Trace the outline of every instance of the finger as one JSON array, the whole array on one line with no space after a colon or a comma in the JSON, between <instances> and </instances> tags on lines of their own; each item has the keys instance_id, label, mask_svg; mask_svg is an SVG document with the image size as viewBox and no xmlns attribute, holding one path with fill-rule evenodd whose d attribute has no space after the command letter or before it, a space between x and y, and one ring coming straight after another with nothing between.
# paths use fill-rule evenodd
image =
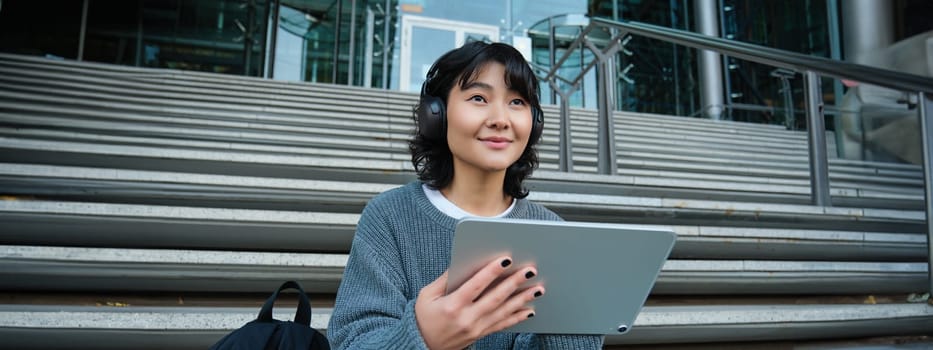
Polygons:
<instances>
[{"instance_id":1,"label":"finger","mask_svg":"<svg viewBox=\"0 0 933 350\"><path fill-rule=\"evenodd\" d=\"M448 277L448 271L446 271L432 282L427 285L423 287L420 293L422 295L430 300L436 299L444 296L446 292L447 281Z\"/></svg>"},{"instance_id":2,"label":"finger","mask_svg":"<svg viewBox=\"0 0 933 350\"><path fill-rule=\"evenodd\" d=\"M498 332L534 317L536 314L533 308L520 308L492 325L483 332L486 334L490 334Z\"/></svg>"},{"instance_id":3,"label":"finger","mask_svg":"<svg viewBox=\"0 0 933 350\"><path fill-rule=\"evenodd\" d=\"M501 309L509 305L504 305L521 287L525 283L536 276L538 270L533 266L527 266L515 271L479 298L475 304L478 315L487 315L498 310L502 312L510 312L516 308L522 306L522 304L516 305L511 309Z\"/></svg>"},{"instance_id":4,"label":"finger","mask_svg":"<svg viewBox=\"0 0 933 350\"><path fill-rule=\"evenodd\" d=\"M507 257L501 257L491 261L465 282L450 295L462 305L470 304L475 300L487 289L490 284L505 272L512 263L511 258Z\"/></svg>"},{"instance_id":5,"label":"finger","mask_svg":"<svg viewBox=\"0 0 933 350\"><path fill-rule=\"evenodd\" d=\"M512 316L517 311L529 308L529 303L545 294L545 290L542 285L538 284L521 290L512 295L503 303L483 316L479 322L487 327L492 327Z\"/></svg>"}]
</instances>

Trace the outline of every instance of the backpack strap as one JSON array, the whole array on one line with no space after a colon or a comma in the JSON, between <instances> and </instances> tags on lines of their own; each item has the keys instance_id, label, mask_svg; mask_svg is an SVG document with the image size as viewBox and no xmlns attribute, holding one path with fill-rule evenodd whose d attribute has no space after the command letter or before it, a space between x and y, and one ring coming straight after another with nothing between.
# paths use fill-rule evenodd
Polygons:
<instances>
[{"instance_id":1,"label":"backpack strap","mask_svg":"<svg viewBox=\"0 0 933 350\"><path fill-rule=\"evenodd\" d=\"M295 289L299 291L299 301L294 322L296 323L305 325L310 327L311 314L312 312L309 300L301 286L295 281L286 281L267 299L261 309L257 320L264 322L273 322L273 307L275 302L278 297L280 292L286 289Z\"/></svg>"}]
</instances>

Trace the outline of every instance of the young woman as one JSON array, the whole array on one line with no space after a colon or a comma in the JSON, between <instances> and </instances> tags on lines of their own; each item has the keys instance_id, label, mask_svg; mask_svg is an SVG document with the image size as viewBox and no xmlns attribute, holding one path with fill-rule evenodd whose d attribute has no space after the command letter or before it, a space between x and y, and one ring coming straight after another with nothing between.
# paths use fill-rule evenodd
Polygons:
<instances>
[{"instance_id":1,"label":"young woman","mask_svg":"<svg viewBox=\"0 0 933 350\"><path fill-rule=\"evenodd\" d=\"M446 294L447 272L454 229L459 219L470 216L549 220L560 220L556 213L524 199L528 193L521 182L537 167L536 143L544 125L540 108L537 79L519 52L506 44L473 42L449 52L438 59L428 73L415 114L416 130L410 145L413 163L420 180L378 195L365 208L360 219L328 329L328 336L334 349L581 349L601 349L603 338L599 336L521 334L498 332L536 315L527 302L547 295L540 283L521 290L519 286L537 274L535 266L528 266L504 276L511 259L505 255L490 262L454 292ZM487 291L492 282L501 277L505 280Z\"/></svg>"}]
</instances>

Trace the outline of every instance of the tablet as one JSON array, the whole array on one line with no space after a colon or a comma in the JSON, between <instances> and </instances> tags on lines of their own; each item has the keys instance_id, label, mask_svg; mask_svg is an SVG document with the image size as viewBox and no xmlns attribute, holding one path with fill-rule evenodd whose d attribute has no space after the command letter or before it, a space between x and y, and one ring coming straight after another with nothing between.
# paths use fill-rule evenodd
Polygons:
<instances>
[{"instance_id":1,"label":"tablet","mask_svg":"<svg viewBox=\"0 0 933 350\"><path fill-rule=\"evenodd\" d=\"M526 286L541 282L545 288L544 296L531 302L536 316L505 330L511 332L554 334L624 334L630 330L675 242L677 236L672 230L633 225L500 219L467 218L460 221L456 228L450 263L447 292L452 292L486 264L499 256L512 256L511 271L533 264L539 272Z\"/></svg>"}]
</instances>

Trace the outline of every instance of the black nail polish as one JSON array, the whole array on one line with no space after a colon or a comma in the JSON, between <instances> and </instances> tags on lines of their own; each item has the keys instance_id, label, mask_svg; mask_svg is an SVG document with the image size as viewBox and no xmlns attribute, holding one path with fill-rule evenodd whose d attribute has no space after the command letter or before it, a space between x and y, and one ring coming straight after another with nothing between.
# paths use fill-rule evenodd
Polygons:
<instances>
[{"instance_id":1,"label":"black nail polish","mask_svg":"<svg viewBox=\"0 0 933 350\"><path fill-rule=\"evenodd\" d=\"M504 268L510 266L511 262L511 260L509 259L505 259L501 262L501 266Z\"/></svg>"},{"instance_id":2,"label":"black nail polish","mask_svg":"<svg viewBox=\"0 0 933 350\"><path fill-rule=\"evenodd\" d=\"M525 275L526 279L530 279L535 276L535 273L531 271L527 271Z\"/></svg>"},{"instance_id":3,"label":"black nail polish","mask_svg":"<svg viewBox=\"0 0 933 350\"><path fill-rule=\"evenodd\" d=\"M527 318L531 318L535 316L535 314L533 313L529 313L527 317Z\"/></svg>"},{"instance_id":4,"label":"black nail polish","mask_svg":"<svg viewBox=\"0 0 933 350\"><path fill-rule=\"evenodd\" d=\"M543 295L543 293L541 291L537 291L534 293L534 297L537 298Z\"/></svg>"}]
</instances>

